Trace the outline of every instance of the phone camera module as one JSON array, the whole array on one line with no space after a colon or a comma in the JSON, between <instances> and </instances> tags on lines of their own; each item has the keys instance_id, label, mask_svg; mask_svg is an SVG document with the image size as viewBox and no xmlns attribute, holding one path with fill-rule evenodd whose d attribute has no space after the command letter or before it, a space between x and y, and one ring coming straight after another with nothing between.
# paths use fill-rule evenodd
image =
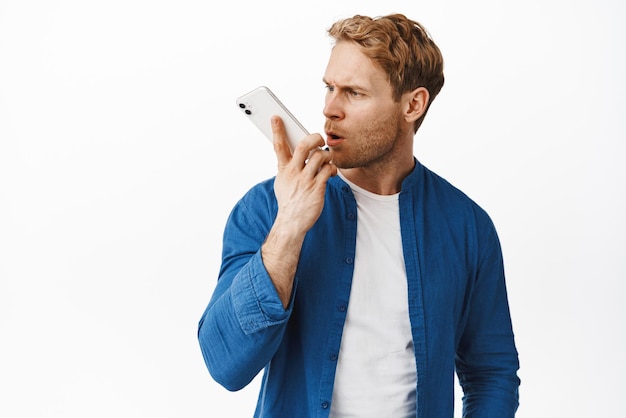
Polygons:
<instances>
[{"instance_id":1,"label":"phone camera module","mask_svg":"<svg viewBox=\"0 0 626 418\"><path fill-rule=\"evenodd\" d=\"M251 115L252 113L252 111L248 109L246 109L246 104L244 103L238 103L239 107L244 110L244 113L248 114L246 115Z\"/></svg>"}]
</instances>

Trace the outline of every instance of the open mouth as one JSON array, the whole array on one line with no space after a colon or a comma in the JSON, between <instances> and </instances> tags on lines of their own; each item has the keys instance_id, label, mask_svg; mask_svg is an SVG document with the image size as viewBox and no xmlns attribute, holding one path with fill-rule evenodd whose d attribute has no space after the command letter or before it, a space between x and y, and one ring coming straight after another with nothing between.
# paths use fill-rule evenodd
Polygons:
<instances>
[{"instance_id":1,"label":"open mouth","mask_svg":"<svg viewBox=\"0 0 626 418\"><path fill-rule=\"evenodd\" d=\"M332 147L339 144L339 143L343 141L343 137L331 132L327 132L327 140L326 142L329 147Z\"/></svg>"},{"instance_id":2,"label":"open mouth","mask_svg":"<svg viewBox=\"0 0 626 418\"><path fill-rule=\"evenodd\" d=\"M328 133L327 131L327 138L330 140L339 140L343 138L330 130Z\"/></svg>"}]
</instances>

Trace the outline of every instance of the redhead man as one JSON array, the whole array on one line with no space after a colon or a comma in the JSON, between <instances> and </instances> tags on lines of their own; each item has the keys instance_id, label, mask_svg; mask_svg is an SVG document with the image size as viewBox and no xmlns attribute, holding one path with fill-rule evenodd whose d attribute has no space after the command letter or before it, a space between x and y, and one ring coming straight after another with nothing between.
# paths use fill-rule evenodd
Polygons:
<instances>
[{"instance_id":1,"label":"redhead man","mask_svg":"<svg viewBox=\"0 0 626 418\"><path fill-rule=\"evenodd\" d=\"M454 405L454 372L464 390L463 417L513 418L518 405L518 359L509 312L501 251L495 228L486 212L463 193L421 164L413 154L414 136L444 82L442 54L422 25L399 14L373 18L359 15L334 23L328 32L335 41L323 79L327 90L324 109L326 138L316 133L303 138L292 154L289 149L281 119L274 117L272 123L278 167L276 176L253 187L234 207L225 226L222 263L216 287L199 324L198 336L204 359L213 378L229 390L240 390L260 372L265 371L254 417L297 418L309 417L452 418ZM317 150L326 143L330 151Z\"/></svg>"}]
</instances>

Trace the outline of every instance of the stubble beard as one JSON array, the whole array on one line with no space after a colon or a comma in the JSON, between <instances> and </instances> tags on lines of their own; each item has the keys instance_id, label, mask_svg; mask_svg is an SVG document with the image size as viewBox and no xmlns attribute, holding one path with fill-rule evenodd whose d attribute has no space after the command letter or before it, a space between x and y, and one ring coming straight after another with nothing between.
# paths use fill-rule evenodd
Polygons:
<instances>
[{"instance_id":1,"label":"stubble beard","mask_svg":"<svg viewBox=\"0 0 626 418\"><path fill-rule=\"evenodd\" d=\"M363 167L364 168L385 167L394 160L397 151L396 146L398 140L402 133L400 119L397 114L392 113L384 119L377 120L351 134L348 140L349 142L345 147L342 143L334 149L333 162L339 169L346 169Z\"/></svg>"}]
</instances>

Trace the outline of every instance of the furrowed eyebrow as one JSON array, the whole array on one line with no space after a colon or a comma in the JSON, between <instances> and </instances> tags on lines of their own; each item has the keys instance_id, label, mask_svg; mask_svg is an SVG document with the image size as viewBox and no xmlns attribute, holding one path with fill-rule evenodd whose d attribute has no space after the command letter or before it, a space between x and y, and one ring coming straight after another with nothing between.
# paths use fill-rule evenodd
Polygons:
<instances>
[{"instance_id":1,"label":"furrowed eyebrow","mask_svg":"<svg viewBox=\"0 0 626 418\"><path fill-rule=\"evenodd\" d=\"M327 86L332 86L336 88L337 89L343 90L358 91L366 92L368 90L363 87L356 85L345 85L333 84L328 81L325 78L321 81Z\"/></svg>"}]
</instances>

